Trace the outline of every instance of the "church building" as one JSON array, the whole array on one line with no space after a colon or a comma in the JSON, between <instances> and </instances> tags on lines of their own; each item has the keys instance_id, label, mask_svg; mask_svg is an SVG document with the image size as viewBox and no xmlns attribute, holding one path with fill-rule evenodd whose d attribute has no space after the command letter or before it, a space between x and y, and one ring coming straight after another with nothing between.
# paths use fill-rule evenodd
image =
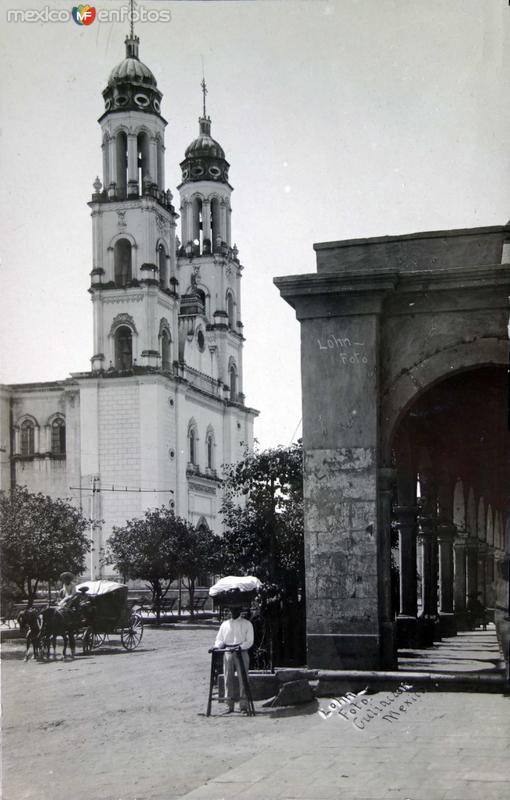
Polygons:
<instances>
[{"instance_id":1,"label":"church building","mask_svg":"<svg viewBox=\"0 0 510 800\"><path fill-rule=\"evenodd\" d=\"M93 239L90 292L93 310L93 349L90 372L78 372L61 381L0 386L0 443L3 450L0 471L0 491L17 485L55 497L70 498L93 520L93 550L85 571L93 577L101 576L101 556L111 530L148 509L172 503L176 514L220 533L221 464L236 462L253 443L253 421L258 412L246 406L243 390L243 328L241 312L241 278L243 268L231 235L231 193L229 166L222 148L211 136L211 120L206 111L206 86L203 80L203 109L197 138L188 146L181 164L180 215L165 184L165 121L161 112L162 96L152 71L139 59L139 39L132 31L126 38L126 56L112 71L103 94L105 108L99 120L102 138L102 179L96 178L90 203Z\"/></svg>"}]
</instances>

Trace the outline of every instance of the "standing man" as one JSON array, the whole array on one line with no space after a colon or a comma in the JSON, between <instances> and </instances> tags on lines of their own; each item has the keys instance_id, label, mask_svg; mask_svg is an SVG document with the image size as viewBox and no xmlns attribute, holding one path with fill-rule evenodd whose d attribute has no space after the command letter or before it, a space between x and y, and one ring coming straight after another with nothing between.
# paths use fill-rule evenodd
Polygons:
<instances>
[{"instance_id":1,"label":"standing man","mask_svg":"<svg viewBox=\"0 0 510 800\"><path fill-rule=\"evenodd\" d=\"M234 678L236 670L235 654L229 651L228 647L240 647L239 657L243 659L246 674L248 675L249 665L249 649L253 646L254 632L252 623L240 616L241 611L240 607L231 607L231 618L223 622L218 632L215 642L214 648L225 649L224 660L225 692L225 701L227 705L227 713L233 713L235 702L235 689ZM238 675L240 691L240 711L244 714L248 714L248 703L245 690L241 680Z\"/></svg>"}]
</instances>

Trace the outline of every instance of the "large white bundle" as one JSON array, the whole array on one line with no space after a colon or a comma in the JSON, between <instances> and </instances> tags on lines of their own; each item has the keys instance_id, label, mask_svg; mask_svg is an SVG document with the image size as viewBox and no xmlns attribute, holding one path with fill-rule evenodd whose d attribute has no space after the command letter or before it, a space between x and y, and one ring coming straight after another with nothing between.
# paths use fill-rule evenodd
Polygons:
<instances>
[{"instance_id":1,"label":"large white bundle","mask_svg":"<svg viewBox=\"0 0 510 800\"><path fill-rule=\"evenodd\" d=\"M218 595L229 591L236 590L243 592L250 592L259 590L262 584L260 580L253 576L226 576L215 583L209 590L209 596L214 597Z\"/></svg>"},{"instance_id":2,"label":"large white bundle","mask_svg":"<svg viewBox=\"0 0 510 800\"><path fill-rule=\"evenodd\" d=\"M82 587L87 587L88 591L85 593L89 596L97 596L111 592L123 587L124 585L112 581L104 580L98 580L94 581L86 581L76 586L76 590L78 593Z\"/></svg>"}]
</instances>

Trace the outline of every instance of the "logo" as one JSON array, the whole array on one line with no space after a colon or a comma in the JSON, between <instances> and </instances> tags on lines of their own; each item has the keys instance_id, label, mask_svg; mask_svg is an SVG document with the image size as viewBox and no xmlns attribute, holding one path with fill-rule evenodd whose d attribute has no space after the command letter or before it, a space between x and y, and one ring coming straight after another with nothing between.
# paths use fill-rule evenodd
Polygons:
<instances>
[{"instance_id":1,"label":"logo","mask_svg":"<svg viewBox=\"0 0 510 800\"><path fill-rule=\"evenodd\" d=\"M96 9L88 4L84 5L80 5L72 8L72 15L75 22L79 25L90 25L94 21L96 13Z\"/></svg>"}]
</instances>

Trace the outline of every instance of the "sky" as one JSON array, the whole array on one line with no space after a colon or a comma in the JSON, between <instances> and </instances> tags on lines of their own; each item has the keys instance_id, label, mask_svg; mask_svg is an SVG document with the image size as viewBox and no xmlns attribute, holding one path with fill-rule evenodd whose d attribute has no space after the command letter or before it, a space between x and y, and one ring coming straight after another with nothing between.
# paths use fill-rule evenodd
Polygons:
<instances>
[{"instance_id":1,"label":"sky","mask_svg":"<svg viewBox=\"0 0 510 800\"><path fill-rule=\"evenodd\" d=\"M261 410L254 432L262 447L288 444L300 434L301 406L299 323L272 283L274 276L315 272L314 242L435 230L505 224L510 217L510 4L505 0L226 0L221 2L142 0L146 9L170 9L170 22L139 23L140 58L153 70L163 95L162 114L169 122L166 132L166 180L175 196L184 150L197 134L201 102L202 61L208 86L208 112L212 118L212 134L226 150L233 192L232 232L243 264L244 384L247 405ZM95 21L88 27L69 22L6 22L7 9L71 9L72 1L4 0L0 9L0 34L2 47L1 216L0 382L13 383L65 379L70 373L89 370L92 353L92 307L88 290L92 265L90 212L87 206L96 174L101 176L100 117L103 91L112 68L123 59L127 24ZM97 0L96 9L125 7L126 0Z\"/></svg>"}]
</instances>

